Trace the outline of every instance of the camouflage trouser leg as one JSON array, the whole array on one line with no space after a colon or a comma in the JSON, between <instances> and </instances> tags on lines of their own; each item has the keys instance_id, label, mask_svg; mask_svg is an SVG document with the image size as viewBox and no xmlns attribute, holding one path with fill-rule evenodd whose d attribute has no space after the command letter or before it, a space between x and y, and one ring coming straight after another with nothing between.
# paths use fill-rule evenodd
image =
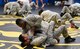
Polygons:
<instances>
[{"instance_id":1,"label":"camouflage trouser leg","mask_svg":"<svg viewBox=\"0 0 80 49\"><path fill-rule=\"evenodd\" d=\"M68 37L69 35L65 26L66 25L62 25L57 29L53 31L55 32L48 32L48 36L46 42L47 43L51 45L54 45L58 43L57 38L58 40L61 34L62 34L64 38ZM51 28L50 27L50 29L51 29ZM52 35L53 35L53 36L52 37Z\"/></svg>"},{"instance_id":2,"label":"camouflage trouser leg","mask_svg":"<svg viewBox=\"0 0 80 49\"><path fill-rule=\"evenodd\" d=\"M54 38L53 37L53 33L55 26L54 20L53 22L52 20L49 24L47 35L47 38L46 43L52 45L56 44L57 43L59 42Z\"/></svg>"},{"instance_id":3,"label":"camouflage trouser leg","mask_svg":"<svg viewBox=\"0 0 80 49\"><path fill-rule=\"evenodd\" d=\"M64 6L61 12L62 13L71 13L70 9L66 6Z\"/></svg>"},{"instance_id":4,"label":"camouflage trouser leg","mask_svg":"<svg viewBox=\"0 0 80 49\"><path fill-rule=\"evenodd\" d=\"M38 37L37 37L32 40L31 45L39 46L46 40L47 36L46 35L42 35Z\"/></svg>"},{"instance_id":5,"label":"camouflage trouser leg","mask_svg":"<svg viewBox=\"0 0 80 49\"><path fill-rule=\"evenodd\" d=\"M71 13L70 9L66 6L64 6L61 12L64 13Z\"/></svg>"},{"instance_id":6,"label":"camouflage trouser leg","mask_svg":"<svg viewBox=\"0 0 80 49\"><path fill-rule=\"evenodd\" d=\"M53 34L53 38L54 38L58 39L60 36L62 34L64 38L68 37L69 35L66 27L64 26L66 25L63 25L61 26L57 29L55 30Z\"/></svg>"},{"instance_id":7,"label":"camouflage trouser leg","mask_svg":"<svg viewBox=\"0 0 80 49\"><path fill-rule=\"evenodd\" d=\"M48 22L54 21L56 26L60 26L62 24L58 22L60 21L58 20L61 20L61 18L59 14L56 14L52 16Z\"/></svg>"},{"instance_id":8,"label":"camouflage trouser leg","mask_svg":"<svg viewBox=\"0 0 80 49\"><path fill-rule=\"evenodd\" d=\"M65 13L61 18L62 20L62 24L66 24L65 23L68 19L70 23L71 20L72 22L72 17L69 13Z\"/></svg>"}]
</instances>

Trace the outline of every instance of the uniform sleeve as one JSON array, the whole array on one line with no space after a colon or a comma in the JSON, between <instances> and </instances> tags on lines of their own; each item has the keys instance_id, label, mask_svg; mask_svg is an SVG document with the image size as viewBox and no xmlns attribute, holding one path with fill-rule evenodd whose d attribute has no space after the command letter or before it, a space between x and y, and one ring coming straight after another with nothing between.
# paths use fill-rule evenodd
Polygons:
<instances>
[{"instance_id":1,"label":"uniform sleeve","mask_svg":"<svg viewBox=\"0 0 80 49\"><path fill-rule=\"evenodd\" d=\"M41 16L42 20L44 20L44 14L46 13L42 12L40 16Z\"/></svg>"},{"instance_id":2,"label":"uniform sleeve","mask_svg":"<svg viewBox=\"0 0 80 49\"><path fill-rule=\"evenodd\" d=\"M17 10L19 11L21 9L19 4L17 2Z\"/></svg>"},{"instance_id":3,"label":"uniform sleeve","mask_svg":"<svg viewBox=\"0 0 80 49\"><path fill-rule=\"evenodd\" d=\"M23 29L22 34L25 34L25 30L24 31Z\"/></svg>"},{"instance_id":4,"label":"uniform sleeve","mask_svg":"<svg viewBox=\"0 0 80 49\"><path fill-rule=\"evenodd\" d=\"M8 4L5 4L4 8L4 12L5 14L8 7Z\"/></svg>"},{"instance_id":5,"label":"uniform sleeve","mask_svg":"<svg viewBox=\"0 0 80 49\"><path fill-rule=\"evenodd\" d=\"M35 23L34 20L35 19L33 15L28 15L26 18L26 20L29 26L34 26Z\"/></svg>"},{"instance_id":6,"label":"uniform sleeve","mask_svg":"<svg viewBox=\"0 0 80 49\"><path fill-rule=\"evenodd\" d=\"M6 5L5 3L4 10L4 14L6 11Z\"/></svg>"},{"instance_id":7,"label":"uniform sleeve","mask_svg":"<svg viewBox=\"0 0 80 49\"><path fill-rule=\"evenodd\" d=\"M27 28L25 29L21 29L23 30L22 33L23 34L28 33L28 29Z\"/></svg>"},{"instance_id":8,"label":"uniform sleeve","mask_svg":"<svg viewBox=\"0 0 80 49\"><path fill-rule=\"evenodd\" d=\"M21 12L31 12L30 4L26 2L24 3L23 4L23 5L20 11Z\"/></svg>"},{"instance_id":9,"label":"uniform sleeve","mask_svg":"<svg viewBox=\"0 0 80 49\"><path fill-rule=\"evenodd\" d=\"M35 26L40 26L42 21L42 18L39 16L36 17L37 21L35 22Z\"/></svg>"},{"instance_id":10,"label":"uniform sleeve","mask_svg":"<svg viewBox=\"0 0 80 49\"><path fill-rule=\"evenodd\" d=\"M23 5L19 12L24 12L26 7L26 4L23 4Z\"/></svg>"},{"instance_id":11,"label":"uniform sleeve","mask_svg":"<svg viewBox=\"0 0 80 49\"><path fill-rule=\"evenodd\" d=\"M38 15L28 15L26 18L27 23L31 26L37 26L41 24L42 18Z\"/></svg>"}]
</instances>

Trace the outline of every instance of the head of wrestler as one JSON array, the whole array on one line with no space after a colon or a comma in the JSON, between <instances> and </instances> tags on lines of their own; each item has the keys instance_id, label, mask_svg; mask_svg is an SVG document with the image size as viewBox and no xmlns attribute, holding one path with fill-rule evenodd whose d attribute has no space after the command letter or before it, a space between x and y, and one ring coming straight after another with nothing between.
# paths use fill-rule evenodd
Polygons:
<instances>
[{"instance_id":1,"label":"head of wrestler","mask_svg":"<svg viewBox=\"0 0 80 49\"><path fill-rule=\"evenodd\" d=\"M16 22L17 25L22 28L25 28L27 23L25 23L27 22L22 19L17 19Z\"/></svg>"},{"instance_id":2,"label":"head of wrestler","mask_svg":"<svg viewBox=\"0 0 80 49\"><path fill-rule=\"evenodd\" d=\"M21 7L22 5L23 7L23 2L21 1L17 1Z\"/></svg>"},{"instance_id":3,"label":"head of wrestler","mask_svg":"<svg viewBox=\"0 0 80 49\"><path fill-rule=\"evenodd\" d=\"M41 14L44 10L42 8L40 11L39 9L38 15L42 15Z\"/></svg>"}]
</instances>

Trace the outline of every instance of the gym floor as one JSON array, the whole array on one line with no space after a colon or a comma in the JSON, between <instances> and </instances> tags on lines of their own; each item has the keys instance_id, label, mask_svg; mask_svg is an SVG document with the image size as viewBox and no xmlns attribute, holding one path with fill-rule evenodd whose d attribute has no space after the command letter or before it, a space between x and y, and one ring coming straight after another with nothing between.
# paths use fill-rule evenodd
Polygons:
<instances>
[{"instance_id":1,"label":"gym floor","mask_svg":"<svg viewBox=\"0 0 80 49\"><path fill-rule=\"evenodd\" d=\"M20 27L18 27L15 23L16 18L17 18L19 17L14 18L14 16L8 15L3 15L3 7L0 7L0 49L22 49L24 48L20 47L20 41L18 39L19 34L20 35L22 31ZM56 46L46 47L42 48L34 46L33 48L36 49L80 49L80 29L76 29L72 28L69 27L69 23L67 20L66 24L68 25L65 25L69 28L67 28L69 33L71 36L76 38L76 41L71 43L66 44L65 42L64 44L64 38L62 36L62 34L60 38L60 43L55 45ZM60 12L62 8L63 7L59 6L48 5L47 7L46 5L44 9L46 10L50 10L60 13ZM80 22L80 17L76 17L75 19L74 17L74 21L78 27L79 25L80 27L80 23L79 20ZM33 7L32 12L32 13L37 14L39 13L36 13L40 10L35 10ZM26 48L25 47L25 49L26 49Z\"/></svg>"}]
</instances>

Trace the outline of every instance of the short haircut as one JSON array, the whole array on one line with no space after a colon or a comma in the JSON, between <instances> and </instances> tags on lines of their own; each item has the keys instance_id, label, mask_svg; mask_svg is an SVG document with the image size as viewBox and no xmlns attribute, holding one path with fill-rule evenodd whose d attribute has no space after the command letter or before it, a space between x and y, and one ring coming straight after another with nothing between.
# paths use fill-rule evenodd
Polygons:
<instances>
[{"instance_id":1,"label":"short haircut","mask_svg":"<svg viewBox=\"0 0 80 49\"><path fill-rule=\"evenodd\" d=\"M16 19L16 24L19 25L22 20L23 19Z\"/></svg>"},{"instance_id":2,"label":"short haircut","mask_svg":"<svg viewBox=\"0 0 80 49\"><path fill-rule=\"evenodd\" d=\"M41 15L41 13L45 10L42 9L40 10L39 10L38 14Z\"/></svg>"},{"instance_id":3,"label":"short haircut","mask_svg":"<svg viewBox=\"0 0 80 49\"><path fill-rule=\"evenodd\" d=\"M22 5L21 2L22 1L18 1L16 2L20 5Z\"/></svg>"},{"instance_id":4,"label":"short haircut","mask_svg":"<svg viewBox=\"0 0 80 49\"><path fill-rule=\"evenodd\" d=\"M17 3L20 3L20 1L17 1Z\"/></svg>"}]
</instances>

